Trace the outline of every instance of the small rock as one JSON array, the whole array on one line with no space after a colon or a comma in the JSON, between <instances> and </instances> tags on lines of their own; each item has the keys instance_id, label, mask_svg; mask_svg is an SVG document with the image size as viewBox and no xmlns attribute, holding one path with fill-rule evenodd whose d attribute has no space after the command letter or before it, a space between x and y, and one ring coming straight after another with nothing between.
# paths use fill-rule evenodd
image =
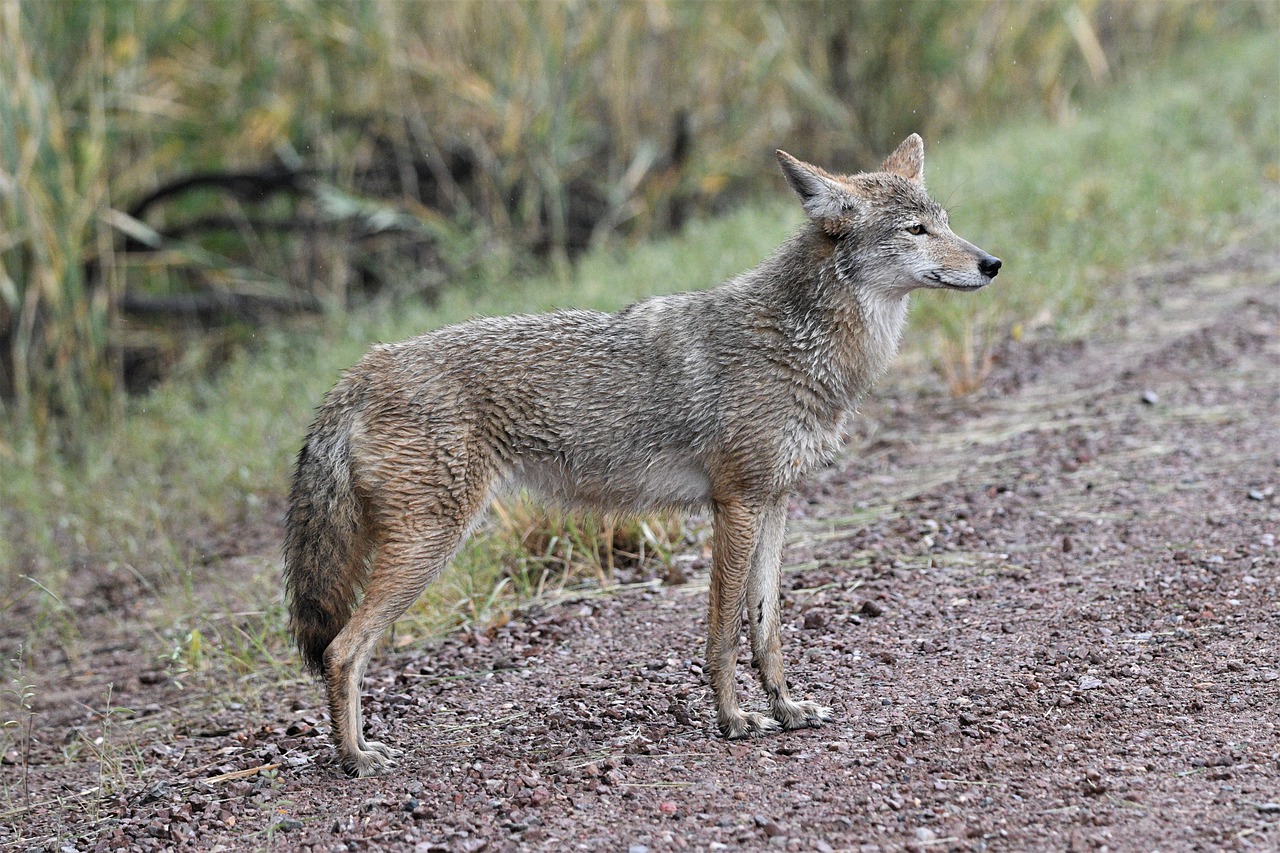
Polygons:
<instances>
[{"instance_id":1,"label":"small rock","mask_svg":"<svg viewBox=\"0 0 1280 853\"><path fill-rule=\"evenodd\" d=\"M295 818L286 818L275 824L274 828L276 831L287 832L293 831L302 828L303 822Z\"/></svg>"},{"instance_id":2,"label":"small rock","mask_svg":"<svg viewBox=\"0 0 1280 853\"><path fill-rule=\"evenodd\" d=\"M147 804L157 802L168 799L173 790L171 785L163 780L159 780L149 785L141 794L138 799L141 804Z\"/></svg>"},{"instance_id":3,"label":"small rock","mask_svg":"<svg viewBox=\"0 0 1280 853\"><path fill-rule=\"evenodd\" d=\"M804 628L808 630L812 630L823 627L826 621L825 615L821 611L815 610L810 610L805 613L803 624Z\"/></svg>"},{"instance_id":4,"label":"small rock","mask_svg":"<svg viewBox=\"0 0 1280 853\"><path fill-rule=\"evenodd\" d=\"M672 801L664 801L659 804L659 811L665 815L673 815L677 812L678 808L677 804Z\"/></svg>"},{"instance_id":5,"label":"small rock","mask_svg":"<svg viewBox=\"0 0 1280 853\"><path fill-rule=\"evenodd\" d=\"M936 841L937 835L934 831L926 827L920 827L915 830L915 838L922 843L928 844Z\"/></svg>"},{"instance_id":6,"label":"small rock","mask_svg":"<svg viewBox=\"0 0 1280 853\"><path fill-rule=\"evenodd\" d=\"M649 849L645 844L633 844L628 847L628 853L648 853Z\"/></svg>"},{"instance_id":7,"label":"small rock","mask_svg":"<svg viewBox=\"0 0 1280 853\"><path fill-rule=\"evenodd\" d=\"M1109 787L1099 771L1091 769L1086 771L1085 778L1082 784L1082 791L1087 796L1099 796L1107 791Z\"/></svg>"},{"instance_id":8,"label":"small rock","mask_svg":"<svg viewBox=\"0 0 1280 853\"><path fill-rule=\"evenodd\" d=\"M868 599L863 602L861 609L861 613L869 617L881 617L885 612L883 606L872 600Z\"/></svg>"},{"instance_id":9,"label":"small rock","mask_svg":"<svg viewBox=\"0 0 1280 853\"><path fill-rule=\"evenodd\" d=\"M1156 405L1159 401L1159 395L1154 391L1146 388L1141 395L1141 401L1147 405Z\"/></svg>"},{"instance_id":10,"label":"small rock","mask_svg":"<svg viewBox=\"0 0 1280 853\"><path fill-rule=\"evenodd\" d=\"M1280 802L1257 803L1255 807L1258 812L1265 814L1280 814Z\"/></svg>"},{"instance_id":11,"label":"small rock","mask_svg":"<svg viewBox=\"0 0 1280 853\"><path fill-rule=\"evenodd\" d=\"M783 828L773 821L761 815L756 815L754 819L756 823L761 829L766 836L772 838L785 835Z\"/></svg>"}]
</instances>

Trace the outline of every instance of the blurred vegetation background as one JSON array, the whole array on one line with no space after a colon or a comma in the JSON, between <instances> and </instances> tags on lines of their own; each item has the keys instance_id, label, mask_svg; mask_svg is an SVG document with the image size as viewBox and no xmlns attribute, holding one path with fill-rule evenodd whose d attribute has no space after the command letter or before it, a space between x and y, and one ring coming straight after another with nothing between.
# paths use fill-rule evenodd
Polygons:
<instances>
[{"instance_id":1,"label":"blurred vegetation background","mask_svg":"<svg viewBox=\"0 0 1280 853\"><path fill-rule=\"evenodd\" d=\"M909 131L933 140L958 126L983 127L1029 107L1063 120L1081 95L1139 63L1167 57L1200 40L1276 30L1279 6L1272 0L1050 0L1046 2L679 2L403 2L399 0L149 0L0 0L0 423L0 460L75 450L80 437L120 410L126 391L144 391L177 369L198 374L226 360L253 331L291 316L435 300L450 283L507 280L537 264L561 271L585 248L678 230L693 216L718 212L778 183L769 165L774 146L837 167L871 164Z\"/></svg>"}]
</instances>

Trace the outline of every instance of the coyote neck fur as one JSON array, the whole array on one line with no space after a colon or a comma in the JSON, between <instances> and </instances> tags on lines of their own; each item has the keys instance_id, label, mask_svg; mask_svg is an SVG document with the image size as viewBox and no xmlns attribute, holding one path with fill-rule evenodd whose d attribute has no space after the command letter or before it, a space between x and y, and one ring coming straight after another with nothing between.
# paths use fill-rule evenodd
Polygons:
<instances>
[{"instance_id":1,"label":"coyote neck fur","mask_svg":"<svg viewBox=\"0 0 1280 853\"><path fill-rule=\"evenodd\" d=\"M837 257L833 239L809 222L771 257L739 280L749 289L760 291L759 304L771 306L777 333L786 344L787 365L807 380L804 384L820 399L826 420L850 412L887 369L898 350L909 306L908 290L877 279L875 268Z\"/></svg>"}]
</instances>

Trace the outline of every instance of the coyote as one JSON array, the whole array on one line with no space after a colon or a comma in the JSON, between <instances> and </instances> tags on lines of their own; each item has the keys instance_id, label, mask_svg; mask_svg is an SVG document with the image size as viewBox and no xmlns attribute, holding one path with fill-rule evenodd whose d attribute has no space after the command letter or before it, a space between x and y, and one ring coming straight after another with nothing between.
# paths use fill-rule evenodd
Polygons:
<instances>
[{"instance_id":1,"label":"coyote","mask_svg":"<svg viewBox=\"0 0 1280 853\"><path fill-rule=\"evenodd\" d=\"M539 315L476 319L398 343L374 346L327 394L298 456L286 520L284 556L291 629L307 666L325 679L335 745L345 772L362 777L394 765L398 750L364 738L360 705L363 674L377 642L455 555L497 491L521 487L565 505L632 514L662 508L711 507L714 525L706 658L720 732L727 737L820 725L832 717L830 708L791 698L784 678L780 636L780 570L788 497L802 478L837 452L845 422L897 351L912 289L979 290L995 277L1002 261L952 233L946 212L924 191L922 139L913 133L873 172L840 177L776 151L787 182L799 196L808 221L761 265L711 290L644 299L615 314L570 309ZM770 708L768 715L740 709L734 674L745 612L755 666Z\"/></svg>"}]
</instances>

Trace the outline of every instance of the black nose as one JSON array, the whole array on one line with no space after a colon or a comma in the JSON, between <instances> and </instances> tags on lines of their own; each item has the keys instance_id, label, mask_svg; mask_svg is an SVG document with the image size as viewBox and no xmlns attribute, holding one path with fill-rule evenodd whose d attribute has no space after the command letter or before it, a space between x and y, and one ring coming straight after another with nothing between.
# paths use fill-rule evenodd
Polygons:
<instances>
[{"instance_id":1,"label":"black nose","mask_svg":"<svg viewBox=\"0 0 1280 853\"><path fill-rule=\"evenodd\" d=\"M980 272L984 275L990 278L994 278L998 273L1002 265L1001 259L989 255L979 260L978 265Z\"/></svg>"}]
</instances>

